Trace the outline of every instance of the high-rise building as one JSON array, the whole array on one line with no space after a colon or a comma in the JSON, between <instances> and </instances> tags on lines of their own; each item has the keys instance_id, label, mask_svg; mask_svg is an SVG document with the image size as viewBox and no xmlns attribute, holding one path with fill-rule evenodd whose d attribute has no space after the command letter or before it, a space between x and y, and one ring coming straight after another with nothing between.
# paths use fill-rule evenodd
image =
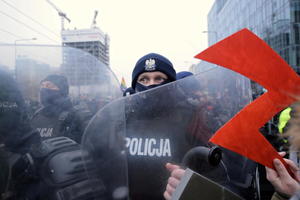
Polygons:
<instances>
[{"instance_id":1,"label":"high-rise building","mask_svg":"<svg viewBox=\"0 0 300 200\"><path fill-rule=\"evenodd\" d=\"M109 66L109 48L110 40L108 35L104 33L97 27L93 27L89 29L86 29L62 30L61 34L62 36L62 40L63 46L67 46L80 49L87 52L91 54L106 65Z\"/></svg>"},{"instance_id":2,"label":"high-rise building","mask_svg":"<svg viewBox=\"0 0 300 200\"><path fill-rule=\"evenodd\" d=\"M253 32L270 45L299 75L300 73L300 0L245 0L241 1L237 0L216 0L208 14L208 30L206 31L208 34L209 46L244 28L247 28ZM263 88L257 84L252 84L254 98L261 94L263 92ZM203 63L198 64L201 66Z\"/></svg>"},{"instance_id":3,"label":"high-rise building","mask_svg":"<svg viewBox=\"0 0 300 200\"><path fill-rule=\"evenodd\" d=\"M207 20L208 28L206 31L208 34L208 43L211 45L244 28L247 28L269 44L299 75L300 73L300 0L245 0L241 1L237 0L216 0L209 12ZM264 90L259 84L251 83L253 96L255 98L261 94ZM201 67L208 64L202 61L195 70L196 74Z\"/></svg>"},{"instance_id":4,"label":"high-rise building","mask_svg":"<svg viewBox=\"0 0 300 200\"><path fill-rule=\"evenodd\" d=\"M62 36L63 46L73 48L63 48L63 63L61 67L61 71L68 79L71 86L71 91L75 87L79 94L82 93L82 88L93 87L100 83L103 78L104 80L106 76L101 68L105 67L109 67L109 46L110 40L108 35L103 33L98 27L94 26L89 29L62 30Z\"/></svg>"},{"instance_id":5,"label":"high-rise building","mask_svg":"<svg viewBox=\"0 0 300 200\"><path fill-rule=\"evenodd\" d=\"M244 1L236 0L216 0L214 3L208 15L208 29L209 45L210 45L226 37L243 28L247 28L264 40L291 66L298 73L300 73L300 35L299 30L300 24L300 0L242 0Z\"/></svg>"}]
</instances>

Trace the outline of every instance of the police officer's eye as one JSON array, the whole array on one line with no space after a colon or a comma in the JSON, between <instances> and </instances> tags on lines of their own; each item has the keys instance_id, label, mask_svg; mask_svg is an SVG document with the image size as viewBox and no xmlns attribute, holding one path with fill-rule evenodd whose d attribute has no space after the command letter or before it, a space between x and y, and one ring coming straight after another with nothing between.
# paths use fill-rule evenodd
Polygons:
<instances>
[{"instance_id":1,"label":"police officer's eye","mask_svg":"<svg viewBox=\"0 0 300 200\"><path fill-rule=\"evenodd\" d=\"M155 77L155 80L161 82L167 81L166 80L166 79L162 77Z\"/></svg>"},{"instance_id":2,"label":"police officer's eye","mask_svg":"<svg viewBox=\"0 0 300 200\"><path fill-rule=\"evenodd\" d=\"M138 82L140 82L144 83L148 81L149 80L145 77L140 77L142 78L138 79Z\"/></svg>"}]
</instances>

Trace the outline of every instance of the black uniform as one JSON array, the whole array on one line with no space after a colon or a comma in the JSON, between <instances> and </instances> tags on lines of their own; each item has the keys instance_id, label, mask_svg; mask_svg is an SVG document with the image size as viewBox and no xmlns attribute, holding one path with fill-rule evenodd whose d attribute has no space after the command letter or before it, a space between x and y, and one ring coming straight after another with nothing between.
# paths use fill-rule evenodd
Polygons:
<instances>
[{"instance_id":1,"label":"black uniform","mask_svg":"<svg viewBox=\"0 0 300 200\"><path fill-rule=\"evenodd\" d=\"M70 138L74 140L79 143L80 143L83 132L85 127L92 115L87 109L83 110L77 106L73 107L69 99L64 99L64 106L51 106L43 107L36 112L32 118L31 123L33 128L38 131L40 136L44 139L61 136L65 136Z\"/></svg>"},{"instance_id":2,"label":"black uniform","mask_svg":"<svg viewBox=\"0 0 300 200\"><path fill-rule=\"evenodd\" d=\"M1 149L0 147L1 170L0 185L1 199L18 199L13 191L17 186L15 178L24 178L20 176L23 173L16 173L20 170L16 168L12 169L14 165L20 157L33 149L36 144L39 144L39 137L36 132L32 131L30 126L26 108L25 103L19 90L17 87L16 83L10 75L4 71L0 69L0 135L0 139Z\"/></svg>"},{"instance_id":3,"label":"black uniform","mask_svg":"<svg viewBox=\"0 0 300 200\"><path fill-rule=\"evenodd\" d=\"M50 75L45 79L41 81L49 81L54 83L59 89L58 91L53 90L45 88L41 88L40 95L41 102L43 107L36 112L33 116L31 122L33 128L39 132L40 136L44 139L60 136L65 136L70 138L74 140L79 143L81 142L81 137L84 131L84 129L89 120L92 116L92 113L87 109L83 109L79 106L73 107L73 106L68 96L69 88L67 80L64 76L58 75Z\"/></svg>"},{"instance_id":4,"label":"black uniform","mask_svg":"<svg viewBox=\"0 0 300 200\"><path fill-rule=\"evenodd\" d=\"M0 153L0 168L1 172L0 181L0 199L7 200L73 200L78 199L82 200L105 199L106 192L100 179L92 177L88 177L87 173L92 174L88 171L93 169L93 163L88 164L89 156L86 151L83 159L83 151L78 143L66 137L53 137L42 141L38 133L31 128L27 114L25 103L19 90L14 80L5 72L0 69Z\"/></svg>"}]
</instances>

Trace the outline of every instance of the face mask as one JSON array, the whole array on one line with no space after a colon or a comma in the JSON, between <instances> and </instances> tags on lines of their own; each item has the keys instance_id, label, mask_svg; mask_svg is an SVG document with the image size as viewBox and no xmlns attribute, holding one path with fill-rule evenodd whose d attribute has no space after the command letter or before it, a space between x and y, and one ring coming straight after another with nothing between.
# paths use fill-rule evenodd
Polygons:
<instances>
[{"instance_id":1,"label":"face mask","mask_svg":"<svg viewBox=\"0 0 300 200\"><path fill-rule=\"evenodd\" d=\"M135 91L138 92L147 91L145 90L151 89L156 87L161 86L170 82L171 81L167 80L159 84L155 84L147 86L145 86L137 82L136 84Z\"/></svg>"},{"instance_id":2,"label":"face mask","mask_svg":"<svg viewBox=\"0 0 300 200\"><path fill-rule=\"evenodd\" d=\"M53 90L45 88L42 88L40 91L40 98L41 102L44 106L51 105L55 104L55 103L61 96L61 94L59 90Z\"/></svg>"}]
</instances>

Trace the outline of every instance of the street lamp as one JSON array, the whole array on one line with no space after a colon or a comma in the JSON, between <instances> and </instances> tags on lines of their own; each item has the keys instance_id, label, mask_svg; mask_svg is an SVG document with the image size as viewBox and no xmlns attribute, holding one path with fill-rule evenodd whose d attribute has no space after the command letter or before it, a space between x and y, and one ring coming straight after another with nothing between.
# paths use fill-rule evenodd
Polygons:
<instances>
[{"instance_id":1,"label":"street lamp","mask_svg":"<svg viewBox=\"0 0 300 200\"><path fill-rule=\"evenodd\" d=\"M37 38L33 37L35 38L30 38L18 39L14 41L15 53L15 62L16 60L16 48L17 42L22 41L26 41L37 40ZM16 63L15 64L16 66Z\"/></svg>"},{"instance_id":2,"label":"street lamp","mask_svg":"<svg viewBox=\"0 0 300 200\"><path fill-rule=\"evenodd\" d=\"M30 38L18 39L14 41L14 52L15 56L14 54L15 62L15 79L17 76L17 69L16 65L17 65L16 59L17 55L16 48L17 42L22 41L28 41L37 40L37 38L33 37L35 38Z\"/></svg>"}]
</instances>

